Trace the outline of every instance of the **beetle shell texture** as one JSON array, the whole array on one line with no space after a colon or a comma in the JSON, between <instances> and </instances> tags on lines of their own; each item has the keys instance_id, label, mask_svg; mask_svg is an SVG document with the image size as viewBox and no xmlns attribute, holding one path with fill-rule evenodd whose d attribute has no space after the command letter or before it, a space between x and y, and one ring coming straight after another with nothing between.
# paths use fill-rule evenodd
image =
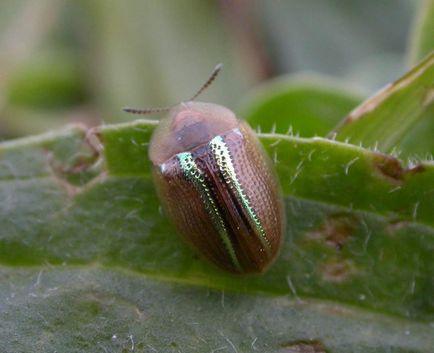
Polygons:
<instances>
[{"instance_id":1,"label":"beetle shell texture","mask_svg":"<svg viewBox=\"0 0 434 353\"><path fill-rule=\"evenodd\" d=\"M203 256L222 269L234 273L262 273L275 259L280 249L284 230L284 223L283 201L278 182L271 163L251 128L244 122L237 119L233 113L225 107L214 104L189 101L182 103L172 109L166 118L162 119L152 137L149 154L153 165L154 180L163 206L184 239Z\"/></svg>"}]
</instances>

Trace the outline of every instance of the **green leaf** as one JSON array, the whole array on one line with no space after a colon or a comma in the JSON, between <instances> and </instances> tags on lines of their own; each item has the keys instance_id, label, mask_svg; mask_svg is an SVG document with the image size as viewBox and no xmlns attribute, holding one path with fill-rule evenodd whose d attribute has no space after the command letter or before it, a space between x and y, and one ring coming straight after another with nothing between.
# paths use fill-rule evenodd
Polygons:
<instances>
[{"instance_id":1,"label":"green leaf","mask_svg":"<svg viewBox=\"0 0 434 353\"><path fill-rule=\"evenodd\" d=\"M409 52L410 62L415 64L421 60L427 55L434 50L434 0L422 0L419 5L418 15L415 17L412 34L410 38Z\"/></svg>"},{"instance_id":2,"label":"green leaf","mask_svg":"<svg viewBox=\"0 0 434 353\"><path fill-rule=\"evenodd\" d=\"M354 146L319 138L307 139L275 134L263 135L262 140L269 154L274 158L286 201L287 230L281 256L268 272L262 276L235 277L219 271L199 258L179 239L173 227L161 212L151 180L147 146L156 122L138 121L134 123L102 127L99 135L104 151L102 156L95 155L95 141L83 130L75 127L37 137L0 144L0 279L0 340L7 351L136 351L141 352L164 351L281 352L313 351L326 352L429 352L434 344L433 264L432 255L434 244L433 196L434 164L424 163L405 170L395 158Z\"/></svg>"},{"instance_id":3,"label":"green leaf","mask_svg":"<svg viewBox=\"0 0 434 353\"><path fill-rule=\"evenodd\" d=\"M423 61L398 80L387 86L375 95L364 102L347 116L337 127L335 131L339 140L348 140L354 144L363 143L364 146L377 147L382 151L389 152L398 147L411 129L415 127L423 118L434 120L434 52ZM416 135L413 141L418 141Z\"/></svg>"},{"instance_id":4,"label":"green leaf","mask_svg":"<svg viewBox=\"0 0 434 353\"><path fill-rule=\"evenodd\" d=\"M5 352L168 352L265 352L269 353L312 352L372 353L377 352L431 352L433 341L433 328L424 324L366 312L350 307L312 300L298 302L286 297L253 296L207 290L183 284L155 281L146 276L123 270L92 267L68 267L40 269L0 269L0 316L0 339Z\"/></svg>"},{"instance_id":5,"label":"green leaf","mask_svg":"<svg viewBox=\"0 0 434 353\"><path fill-rule=\"evenodd\" d=\"M353 89L331 79L315 75L298 75L293 77L282 78L263 84L260 88L255 90L245 101L242 105L240 116L246 119L252 127L264 132L270 132L285 133L289 130L306 137L317 135L324 137L337 122L351 109L361 101L360 95L355 93Z\"/></svg>"},{"instance_id":6,"label":"green leaf","mask_svg":"<svg viewBox=\"0 0 434 353\"><path fill-rule=\"evenodd\" d=\"M402 158L407 157L411 160L432 160L434 155L434 110L430 109L423 114L420 119L420 122L410 129L403 138L399 145L399 149L401 153Z\"/></svg>"}]
</instances>

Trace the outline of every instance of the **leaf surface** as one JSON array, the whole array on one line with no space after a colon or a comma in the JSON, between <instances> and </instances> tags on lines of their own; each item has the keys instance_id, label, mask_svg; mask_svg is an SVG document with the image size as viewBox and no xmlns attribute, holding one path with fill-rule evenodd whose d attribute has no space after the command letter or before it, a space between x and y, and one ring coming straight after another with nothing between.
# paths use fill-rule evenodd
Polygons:
<instances>
[{"instance_id":1,"label":"leaf surface","mask_svg":"<svg viewBox=\"0 0 434 353\"><path fill-rule=\"evenodd\" d=\"M41 136L4 143L0 146L0 239L2 341L9 351L37 352L50 350L83 351L190 351L255 352L293 352L311 349L328 352L382 352L390 347L397 352L430 352L434 339L433 265L434 235L432 213L434 206L434 165L427 163L406 170L393 158L361 148L320 138L309 139L273 134L260 136L268 152L274 158L286 201L287 230L281 256L268 272L262 276L235 277L219 271L196 256L178 237L173 227L162 213L152 184L147 149L155 122L137 121L132 123L103 127L99 136L105 152L97 156L85 130L74 127Z\"/></svg>"}]
</instances>

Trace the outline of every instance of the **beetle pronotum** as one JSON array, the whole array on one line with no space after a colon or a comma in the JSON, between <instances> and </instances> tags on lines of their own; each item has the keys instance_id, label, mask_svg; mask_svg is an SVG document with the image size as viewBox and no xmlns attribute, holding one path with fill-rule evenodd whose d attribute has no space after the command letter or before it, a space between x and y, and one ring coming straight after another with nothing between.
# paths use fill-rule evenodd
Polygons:
<instances>
[{"instance_id":1,"label":"beetle pronotum","mask_svg":"<svg viewBox=\"0 0 434 353\"><path fill-rule=\"evenodd\" d=\"M156 112L169 111L169 115L161 120L152 137L149 152L150 159L153 164L154 181L163 206L182 236L201 254L222 269L237 273L256 273L264 271L276 257L279 251L284 231L284 220L283 201L278 182L270 160L264 151L252 129L243 121L238 120L232 111L220 105L193 101L215 79L222 66L218 65L208 80L190 100L171 107L143 109L125 108L124 111L137 114L146 114Z\"/></svg>"}]
</instances>

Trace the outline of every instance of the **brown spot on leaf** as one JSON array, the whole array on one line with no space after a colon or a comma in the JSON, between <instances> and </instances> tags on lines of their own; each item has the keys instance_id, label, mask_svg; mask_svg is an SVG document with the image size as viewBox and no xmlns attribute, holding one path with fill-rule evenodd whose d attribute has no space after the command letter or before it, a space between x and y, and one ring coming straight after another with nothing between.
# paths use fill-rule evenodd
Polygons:
<instances>
[{"instance_id":1,"label":"brown spot on leaf","mask_svg":"<svg viewBox=\"0 0 434 353\"><path fill-rule=\"evenodd\" d=\"M401 183L406 175L413 175L424 172L426 169L424 165L420 164L413 166L409 168L403 168L399 160L391 156L383 154L376 153L373 158L374 165L377 171L379 171L381 175L390 181L396 183Z\"/></svg>"},{"instance_id":2,"label":"brown spot on leaf","mask_svg":"<svg viewBox=\"0 0 434 353\"><path fill-rule=\"evenodd\" d=\"M352 262L348 260L338 259L335 259L323 264L321 268L321 274L322 280L326 282L337 283L342 283L350 276L354 273L354 266Z\"/></svg>"},{"instance_id":3,"label":"brown spot on leaf","mask_svg":"<svg viewBox=\"0 0 434 353\"><path fill-rule=\"evenodd\" d=\"M373 159L374 165L379 172L385 177L390 180L394 182L400 182L402 178L404 171L399 160L393 157L381 154L375 154Z\"/></svg>"},{"instance_id":4,"label":"brown spot on leaf","mask_svg":"<svg viewBox=\"0 0 434 353\"><path fill-rule=\"evenodd\" d=\"M317 340L302 340L298 341L290 342L282 345L283 348L286 353L327 353L327 351L321 341Z\"/></svg>"},{"instance_id":5,"label":"brown spot on leaf","mask_svg":"<svg viewBox=\"0 0 434 353\"><path fill-rule=\"evenodd\" d=\"M348 214L335 214L326 219L326 221L317 229L306 233L306 237L311 240L324 241L327 245L336 249L337 250L341 250L344 245L355 229L355 225L356 219L352 215Z\"/></svg>"}]
</instances>

